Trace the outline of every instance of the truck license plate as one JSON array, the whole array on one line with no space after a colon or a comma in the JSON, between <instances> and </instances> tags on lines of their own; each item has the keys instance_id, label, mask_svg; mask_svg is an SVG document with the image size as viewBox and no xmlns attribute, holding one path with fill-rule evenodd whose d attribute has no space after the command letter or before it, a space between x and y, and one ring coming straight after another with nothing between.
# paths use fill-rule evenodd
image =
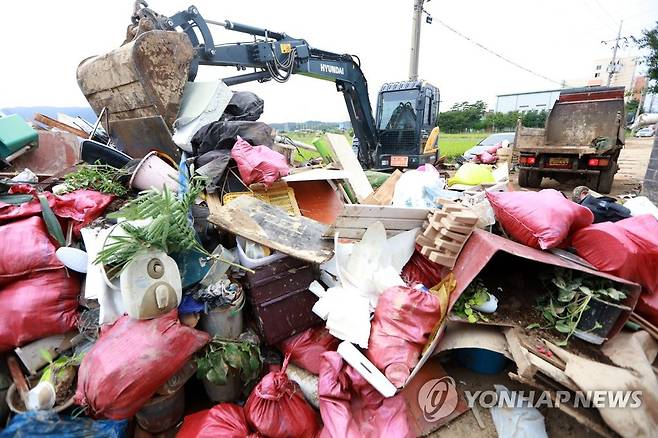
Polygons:
<instances>
[{"instance_id":1,"label":"truck license plate","mask_svg":"<svg viewBox=\"0 0 658 438\"><path fill-rule=\"evenodd\" d=\"M408 157L406 156L391 156L391 166L405 167L408 166Z\"/></svg>"},{"instance_id":2,"label":"truck license plate","mask_svg":"<svg viewBox=\"0 0 658 438\"><path fill-rule=\"evenodd\" d=\"M569 166L570 162L570 158L550 158L549 161L549 166L562 167L564 167Z\"/></svg>"}]
</instances>

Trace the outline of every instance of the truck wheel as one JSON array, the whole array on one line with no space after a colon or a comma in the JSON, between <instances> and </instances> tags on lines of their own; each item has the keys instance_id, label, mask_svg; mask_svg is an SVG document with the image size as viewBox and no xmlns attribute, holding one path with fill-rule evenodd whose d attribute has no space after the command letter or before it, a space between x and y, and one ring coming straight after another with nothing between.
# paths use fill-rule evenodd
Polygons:
<instances>
[{"instance_id":1,"label":"truck wheel","mask_svg":"<svg viewBox=\"0 0 658 438\"><path fill-rule=\"evenodd\" d=\"M531 171L527 169L520 169L518 177L518 182L521 187L534 188L539 188L541 184L542 177L540 173L535 171Z\"/></svg>"},{"instance_id":2,"label":"truck wheel","mask_svg":"<svg viewBox=\"0 0 658 438\"><path fill-rule=\"evenodd\" d=\"M601 172L599 176L596 191L603 194L607 194L611 191L615 174L617 169L617 163L613 162L610 169Z\"/></svg>"}]
</instances>

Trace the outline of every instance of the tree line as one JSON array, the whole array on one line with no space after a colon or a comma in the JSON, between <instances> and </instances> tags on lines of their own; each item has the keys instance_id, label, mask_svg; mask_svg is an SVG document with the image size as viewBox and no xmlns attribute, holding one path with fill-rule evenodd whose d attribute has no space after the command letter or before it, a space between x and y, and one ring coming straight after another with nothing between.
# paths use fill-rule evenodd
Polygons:
<instances>
[{"instance_id":1,"label":"tree line","mask_svg":"<svg viewBox=\"0 0 658 438\"><path fill-rule=\"evenodd\" d=\"M487 112L487 106L485 102L479 100L473 103L463 102L454 104L449 111L441 112L439 119L439 125L442 131L448 133L456 133L470 131L479 131L483 130L500 131L512 131L516 128L517 119L521 118L523 125L527 127L544 127L547 115L545 110L540 111L534 110L524 112L514 111L505 113Z\"/></svg>"}]
</instances>

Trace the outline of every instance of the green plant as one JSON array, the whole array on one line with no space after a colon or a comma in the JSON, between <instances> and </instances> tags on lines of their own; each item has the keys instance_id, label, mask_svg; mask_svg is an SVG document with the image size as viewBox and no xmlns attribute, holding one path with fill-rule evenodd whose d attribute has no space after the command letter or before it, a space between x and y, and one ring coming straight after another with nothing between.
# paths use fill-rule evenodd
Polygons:
<instances>
[{"instance_id":1,"label":"green plant","mask_svg":"<svg viewBox=\"0 0 658 438\"><path fill-rule=\"evenodd\" d=\"M40 350L41 355L49 364L45 368L39 382L49 382L54 386L56 397L56 401L60 402L69 397L72 391L77 372L77 368L80 364L84 355L80 353L69 356L61 356L54 360L49 350Z\"/></svg>"},{"instance_id":2,"label":"green plant","mask_svg":"<svg viewBox=\"0 0 658 438\"><path fill-rule=\"evenodd\" d=\"M228 375L231 369L238 372L243 385L247 387L258 378L262 364L259 346L251 342L227 340L215 337L210 342L202 353L196 358L197 370L197 377L206 379L210 382L217 385L222 385L226 384Z\"/></svg>"},{"instance_id":3,"label":"green plant","mask_svg":"<svg viewBox=\"0 0 658 438\"><path fill-rule=\"evenodd\" d=\"M549 324L545 327L550 327L567 336L556 345L564 346L568 344L569 339L577 329L583 315L589 308L590 302L594 300L603 302L623 300L627 296L624 292L615 288L612 281L600 277L586 276L574 270L560 268L556 268L551 278L543 278L549 289L548 293L540 297L538 301L538 309ZM597 321L589 331L601 328L601 324ZM539 323L533 323L526 328L535 328L542 327Z\"/></svg>"},{"instance_id":4,"label":"green plant","mask_svg":"<svg viewBox=\"0 0 658 438\"><path fill-rule=\"evenodd\" d=\"M67 187L67 191L73 191L79 189L89 189L118 196L124 196L127 192L126 187L119 182L117 178L128 173L119 169L106 165L97 163L93 165L88 164L84 164L78 167L76 171L68 174L64 177L64 181Z\"/></svg>"},{"instance_id":5,"label":"green plant","mask_svg":"<svg viewBox=\"0 0 658 438\"><path fill-rule=\"evenodd\" d=\"M467 319L469 323L474 323L479 320L488 321L488 319L479 311L473 308L485 304L489 299L489 294L488 289L480 278L475 278L459 297L453 308L453 313L462 318Z\"/></svg>"},{"instance_id":6,"label":"green plant","mask_svg":"<svg viewBox=\"0 0 658 438\"><path fill-rule=\"evenodd\" d=\"M188 250L195 250L209 257L212 256L201 245L197 239L196 233L188 217L190 209L199 194L204 190L205 180L200 178L194 178L191 182L188 191L179 197L174 194L165 186L162 192L153 189L142 192L119 211L109 215L110 218L123 219L127 221L148 220L147 225L136 225L125 223L121 225L127 236L111 236L109 241L99 253L94 263L115 266L117 273L141 251L149 249L158 249L167 253Z\"/></svg>"}]
</instances>

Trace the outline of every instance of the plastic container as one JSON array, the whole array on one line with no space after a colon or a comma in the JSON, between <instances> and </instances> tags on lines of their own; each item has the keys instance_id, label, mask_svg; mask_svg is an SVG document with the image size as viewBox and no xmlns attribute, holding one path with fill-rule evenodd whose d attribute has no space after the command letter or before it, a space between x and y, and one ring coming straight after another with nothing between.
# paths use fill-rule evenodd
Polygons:
<instances>
[{"instance_id":1,"label":"plastic container","mask_svg":"<svg viewBox=\"0 0 658 438\"><path fill-rule=\"evenodd\" d=\"M217 385L210 382L206 379L201 379L209 399L214 402L234 402L242 395L242 385L239 376L235 370L230 369L227 376L226 385Z\"/></svg>"},{"instance_id":2,"label":"plastic container","mask_svg":"<svg viewBox=\"0 0 658 438\"><path fill-rule=\"evenodd\" d=\"M242 293L237 301L233 304L229 306L220 308L216 308L201 316L200 322L202 330L213 336L217 336L226 339L236 340L243 331L243 318L244 296Z\"/></svg>"},{"instance_id":3,"label":"plastic container","mask_svg":"<svg viewBox=\"0 0 658 438\"><path fill-rule=\"evenodd\" d=\"M238 235L236 238L237 243L238 255L239 260L241 265L248 268L253 269L268 265L273 262L280 260L286 257L284 253L274 252L271 255L257 259L250 258L245 254L244 249L246 245L246 239Z\"/></svg>"},{"instance_id":4,"label":"plastic container","mask_svg":"<svg viewBox=\"0 0 658 438\"><path fill-rule=\"evenodd\" d=\"M503 355L497 352L478 348L463 348L455 350L456 357L463 366L479 374L499 374L504 370L507 364L507 358Z\"/></svg>"},{"instance_id":5,"label":"plastic container","mask_svg":"<svg viewBox=\"0 0 658 438\"><path fill-rule=\"evenodd\" d=\"M157 155L157 151L152 151L145 156L139 163L135 169L129 181L129 187L134 189L145 190L153 188L160 191L165 186L170 190L177 193L179 189L178 176L178 171L169 165Z\"/></svg>"}]
</instances>

